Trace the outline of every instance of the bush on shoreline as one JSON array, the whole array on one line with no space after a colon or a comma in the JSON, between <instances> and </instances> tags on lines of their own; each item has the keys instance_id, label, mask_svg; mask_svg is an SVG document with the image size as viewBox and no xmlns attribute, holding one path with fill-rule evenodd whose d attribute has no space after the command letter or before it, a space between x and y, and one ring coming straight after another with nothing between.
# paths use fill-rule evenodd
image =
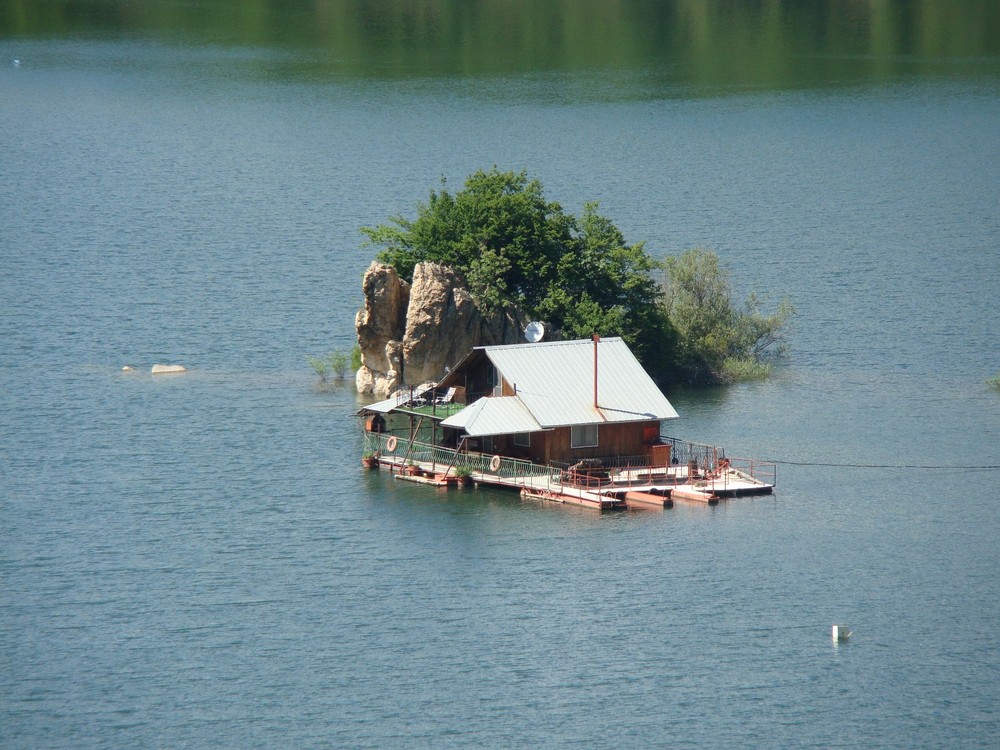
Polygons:
<instances>
[{"instance_id":1,"label":"bush on shoreline","mask_svg":"<svg viewBox=\"0 0 1000 750\"><path fill-rule=\"evenodd\" d=\"M795 311L789 300L783 300L772 314L761 312L762 300L754 293L749 294L741 310L733 301L728 270L722 267L716 254L708 250L692 249L678 257L667 258L665 262L665 303L669 319L677 331L679 342L675 366L685 381L697 383L721 383L765 379L771 372L771 360L786 353L790 321Z\"/></svg>"}]
</instances>

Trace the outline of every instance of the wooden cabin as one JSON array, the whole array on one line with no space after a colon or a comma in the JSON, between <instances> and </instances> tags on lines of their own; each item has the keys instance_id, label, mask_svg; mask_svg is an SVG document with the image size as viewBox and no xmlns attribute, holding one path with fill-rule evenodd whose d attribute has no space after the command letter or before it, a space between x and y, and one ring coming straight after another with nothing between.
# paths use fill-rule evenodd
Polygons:
<instances>
[{"instance_id":1,"label":"wooden cabin","mask_svg":"<svg viewBox=\"0 0 1000 750\"><path fill-rule=\"evenodd\" d=\"M584 460L608 457L649 456L659 443L661 421L679 416L620 337L588 340L561 341L475 348L436 386L438 391L452 387L463 388L468 407L440 422L446 432L452 430L467 438L468 449L544 463L577 463Z\"/></svg>"},{"instance_id":2,"label":"wooden cabin","mask_svg":"<svg viewBox=\"0 0 1000 750\"><path fill-rule=\"evenodd\" d=\"M445 404L449 407L432 410L434 443L468 451L528 460L534 463L572 465L614 457L627 457L661 466L670 462L669 446L660 443L660 422L679 416L620 337L582 340L476 347L429 392L413 398L399 397L368 407L369 413L415 413L421 404Z\"/></svg>"}]
</instances>

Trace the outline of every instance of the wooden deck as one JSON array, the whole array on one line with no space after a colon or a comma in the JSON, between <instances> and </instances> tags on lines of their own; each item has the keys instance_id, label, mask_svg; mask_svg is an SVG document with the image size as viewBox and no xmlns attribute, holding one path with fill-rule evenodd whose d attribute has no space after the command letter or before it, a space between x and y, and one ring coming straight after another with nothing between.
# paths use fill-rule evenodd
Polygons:
<instances>
[{"instance_id":1,"label":"wooden deck","mask_svg":"<svg viewBox=\"0 0 1000 750\"><path fill-rule=\"evenodd\" d=\"M471 481L478 484L519 490L522 498L535 499L604 511L631 508L669 508L677 501L714 505L722 499L750 495L771 494L774 486L736 468L727 467L715 475L696 472L690 475L687 466L668 466L659 468L645 467L612 471L590 482L563 481L566 475L555 470L543 474L510 476L501 472L473 471ZM383 456L378 459L379 468L391 471L397 479L440 487L458 487L460 479L445 465L414 460L405 464L397 456Z\"/></svg>"}]
</instances>

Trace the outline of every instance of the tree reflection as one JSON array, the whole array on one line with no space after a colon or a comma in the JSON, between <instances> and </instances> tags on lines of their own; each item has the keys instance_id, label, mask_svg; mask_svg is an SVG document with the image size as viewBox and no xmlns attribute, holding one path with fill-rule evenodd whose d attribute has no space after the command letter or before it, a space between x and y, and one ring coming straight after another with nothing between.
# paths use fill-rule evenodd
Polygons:
<instances>
[{"instance_id":1,"label":"tree reflection","mask_svg":"<svg viewBox=\"0 0 1000 750\"><path fill-rule=\"evenodd\" d=\"M297 51L317 71L336 77L405 79L418 77L507 75L532 72L618 70L709 88L783 89L841 85L913 75L997 76L1000 51L1000 5L993 0L908 0L829 1L806 3L784 0L706 3L701 0L264 0L227 0L178 3L166 0L9 0L0 6L0 34L11 38L81 36L148 38L169 43L278 48Z\"/></svg>"}]
</instances>

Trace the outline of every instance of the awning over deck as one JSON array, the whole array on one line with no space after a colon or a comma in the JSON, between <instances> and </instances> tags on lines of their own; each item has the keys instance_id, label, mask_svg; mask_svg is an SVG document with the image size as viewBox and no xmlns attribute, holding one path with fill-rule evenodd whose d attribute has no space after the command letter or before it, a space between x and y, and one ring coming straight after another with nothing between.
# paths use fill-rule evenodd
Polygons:
<instances>
[{"instance_id":1,"label":"awning over deck","mask_svg":"<svg viewBox=\"0 0 1000 750\"><path fill-rule=\"evenodd\" d=\"M385 414L409 402L405 399L401 399L395 395L385 400L363 406L358 413L369 412L367 411Z\"/></svg>"},{"instance_id":2,"label":"awning over deck","mask_svg":"<svg viewBox=\"0 0 1000 750\"><path fill-rule=\"evenodd\" d=\"M464 430L469 436L474 437L519 433L537 432L543 429L520 400L515 397L484 397L457 413L442 421L443 426Z\"/></svg>"}]
</instances>

